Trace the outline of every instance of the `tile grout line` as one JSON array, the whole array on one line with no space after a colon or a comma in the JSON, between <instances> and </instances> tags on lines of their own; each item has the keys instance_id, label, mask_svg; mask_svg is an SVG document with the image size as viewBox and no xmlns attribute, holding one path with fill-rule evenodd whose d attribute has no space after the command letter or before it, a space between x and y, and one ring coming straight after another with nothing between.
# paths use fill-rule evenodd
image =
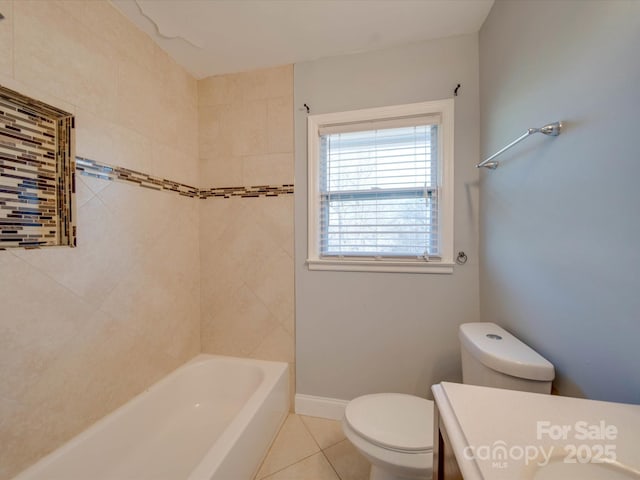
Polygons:
<instances>
[{"instance_id":1,"label":"tile grout line","mask_svg":"<svg viewBox=\"0 0 640 480\"><path fill-rule=\"evenodd\" d=\"M267 480L274 475L302 462L315 455L321 453L336 475L339 480L342 480L340 476L328 457L325 452L325 450L334 446L348 439L347 438L335 442L323 449L318 442L318 441L304 420L303 415L295 414L292 415L297 415L302 423L305 429L312 439L318 448L318 451L304 457L284 467L273 472L266 476L258 478L254 476L254 480ZM270 455L271 447L258 469L259 470L266 459Z\"/></svg>"},{"instance_id":2,"label":"tile grout line","mask_svg":"<svg viewBox=\"0 0 640 480\"><path fill-rule=\"evenodd\" d=\"M257 475L262 467L266 460L269 456L276 441L281 432L284 427L286 420L281 425L280 429L271 444L268 451L257 470L256 475L252 480L261 480L266 479L277 473L304 460L322 451L317 442L311 433L309 432L307 427L302 418L302 416L294 413L289 413L287 418L291 415L298 416L304 427L307 431L318 447L319 451L313 453L299 460L288 465L269 474L269 475L258 478Z\"/></svg>"},{"instance_id":3,"label":"tile grout line","mask_svg":"<svg viewBox=\"0 0 640 480\"><path fill-rule=\"evenodd\" d=\"M300 417L300 420L304 426L306 430L316 444L320 451L322 451L322 448L319 443L304 420L304 416L296 414Z\"/></svg>"},{"instance_id":4,"label":"tile grout line","mask_svg":"<svg viewBox=\"0 0 640 480\"><path fill-rule=\"evenodd\" d=\"M302 422L308 432L313 439L316 443L325 459L328 463L336 475L339 480L343 480L342 479L338 472L331 461L326 454L325 451L330 448L348 439L345 438L336 442L331 444L324 448L321 447L318 441L304 420L304 415L299 415Z\"/></svg>"},{"instance_id":5,"label":"tile grout line","mask_svg":"<svg viewBox=\"0 0 640 480\"><path fill-rule=\"evenodd\" d=\"M269 456L272 451L273 447L283 428L290 414L290 413L286 415L284 420L282 421L277 433L273 438L266 453L258 466L254 476L253 475L252 480L260 480L265 477L260 477L260 479L257 476L260 471L266 460ZM273 474L269 474L269 476Z\"/></svg>"},{"instance_id":6,"label":"tile grout line","mask_svg":"<svg viewBox=\"0 0 640 480\"><path fill-rule=\"evenodd\" d=\"M273 476L274 475L283 471L314 456L323 452L320 450L316 452L315 452L300 459L288 465L273 472L266 476L258 478L257 477L253 480L266 480Z\"/></svg>"},{"instance_id":7,"label":"tile grout line","mask_svg":"<svg viewBox=\"0 0 640 480\"><path fill-rule=\"evenodd\" d=\"M332 443L324 448L322 448L309 428L304 420L305 415L295 414L298 415L301 419L301 420L305 427L320 449L322 451L326 450L344 441L344 440L348 440L346 437ZM336 421L341 422L338 420L322 419L325 420L332 421ZM320 417L311 417L314 418L322 418Z\"/></svg>"},{"instance_id":8,"label":"tile grout line","mask_svg":"<svg viewBox=\"0 0 640 480\"><path fill-rule=\"evenodd\" d=\"M342 478L331 461L328 457L325 452L325 450L321 450L321 452L325 459L327 461L331 468L334 472L336 476L339 480L342 480Z\"/></svg>"}]
</instances>

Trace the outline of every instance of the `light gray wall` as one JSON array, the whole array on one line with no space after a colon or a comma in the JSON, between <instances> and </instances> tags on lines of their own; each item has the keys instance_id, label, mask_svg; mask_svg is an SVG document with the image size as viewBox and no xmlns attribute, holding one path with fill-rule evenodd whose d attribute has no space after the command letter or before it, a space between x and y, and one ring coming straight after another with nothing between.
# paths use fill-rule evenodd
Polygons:
<instances>
[{"instance_id":1,"label":"light gray wall","mask_svg":"<svg viewBox=\"0 0 640 480\"><path fill-rule=\"evenodd\" d=\"M387 391L414 393L428 397L430 385L444 379L460 380L457 326L461 323L478 320L478 257L477 253L478 173L474 167L479 150L478 47L477 34L444 39L370 53L329 58L296 65L294 79L296 154L295 233L297 393L345 399L368 393ZM307 170L306 113L300 110L305 102L314 114L449 98L458 82L462 84L455 108L455 248L466 252L470 259L465 266L457 266L452 275L324 272L308 270L305 264L307 256Z\"/></svg>"},{"instance_id":2,"label":"light gray wall","mask_svg":"<svg viewBox=\"0 0 640 480\"><path fill-rule=\"evenodd\" d=\"M566 121L566 131L553 140L538 134L501 157L502 165L494 172L483 172L481 179L481 316L484 321L497 321L537 349L556 365L558 374L557 388L563 394L626 402L640 403L640 127L640 1L571 1L553 2L497 0L480 33L480 60L482 153L489 155L530 127L557 120Z\"/></svg>"}]
</instances>

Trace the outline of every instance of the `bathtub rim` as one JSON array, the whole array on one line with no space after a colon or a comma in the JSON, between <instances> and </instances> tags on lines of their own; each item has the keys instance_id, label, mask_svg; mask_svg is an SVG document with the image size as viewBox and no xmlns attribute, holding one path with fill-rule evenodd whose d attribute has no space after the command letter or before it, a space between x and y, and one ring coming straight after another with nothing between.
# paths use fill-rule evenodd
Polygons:
<instances>
[{"instance_id":1,"label":"bathtub rim","mask_svg":"<svg viewBox=\"0 0 640 480\"><path fill-rule=\"evenodd\" d=\"M200 354L212 357L232 359L246 364L261 365L265 368L265 377L259 386L248 399L229 425L225 429L217 440L207 452L200 462L192 471L186 480L197 480L208 479L219 467L236 444L258 412L268 394L277 388L280 381L284 381L286 388L286 407L278 424L278 428L273 433L270 443L266 445L260 460L254 469L254 477L270 446L286 418L290 408L290 388L288 374L289 365L285 362L271 361L216 355Z\"/></svg>"}]
</instances>

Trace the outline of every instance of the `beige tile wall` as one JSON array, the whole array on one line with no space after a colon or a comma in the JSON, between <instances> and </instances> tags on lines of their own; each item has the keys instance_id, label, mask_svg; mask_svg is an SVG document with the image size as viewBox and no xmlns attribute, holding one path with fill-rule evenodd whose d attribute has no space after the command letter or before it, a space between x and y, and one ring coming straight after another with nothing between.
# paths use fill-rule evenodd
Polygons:
<instances>
[{"instance_id":1,"label":"beige tile wall","mask_svg":"<svg viewBox=\"0 0 640 480\"><path fill-rule=\"evenodd\" d=\"M199 205L204 201L78 176L78 248L0 251L0 479L7 479L124 402L200 351ZM198 186L198 123L197 82L106 2L98 1L0 1L0 11L7 18L0 23L0 84L74 113L77 119L77 154Z\"/></svg>"},{"instance_id":2,"label":"beige tile wall","mask_svg":"<svg viewBox=\"0 0 640 480\"><path fill-rule=\"evenodd\" d=\"M200 207L201 275L201 326L202 348L205 352L289 362L293 389L294 365L293 203L293 195L268 198L212 198L202 201ZM199 104L201 185L210 187L293 184L293 66L285 66L245 73L211 77L198 82Z\"/></svg>"}]
</instances>

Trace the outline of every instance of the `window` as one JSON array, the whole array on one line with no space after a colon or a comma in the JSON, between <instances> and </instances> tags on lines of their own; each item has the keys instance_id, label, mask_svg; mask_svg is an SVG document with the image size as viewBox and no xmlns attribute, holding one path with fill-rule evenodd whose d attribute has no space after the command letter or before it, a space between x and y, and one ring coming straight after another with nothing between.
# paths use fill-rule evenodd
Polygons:
<instances>
[{"instance_id":1,"label":"window","mask_svg":"<svg viewBox=\"0 0 640 480\"><path fill-rule=\"evenodd\" d=\"M448 273L452 272L453 227L453 99L415 104L309 116L308 120L309 172L309 240L308 264L310 269L333 270L421 272Z\"/></svg>"}]
</instances>

